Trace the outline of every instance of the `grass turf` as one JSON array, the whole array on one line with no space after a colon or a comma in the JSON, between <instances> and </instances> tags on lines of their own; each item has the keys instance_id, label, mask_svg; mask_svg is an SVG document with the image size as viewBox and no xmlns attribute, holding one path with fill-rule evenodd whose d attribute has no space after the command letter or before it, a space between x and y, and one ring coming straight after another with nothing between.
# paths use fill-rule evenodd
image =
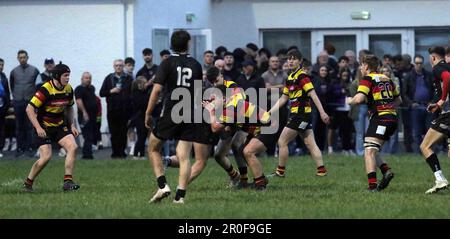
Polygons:
<instances>
[{"instance_id":1,"label":"grass turf","mask_svg":"<svg viewBox=\"0 0 450 239\"><path fill-rule=\"evenodd\" d=\"M387 161L395 173L395 177L388 188L382 192L370 193L366 191L367 181L362 157L345 157L338 154L324 157L329 173L326 177L315 177L315 165L309 156L290 157L285 178L271 178L267 190L263 192L227 189L228 177L212 158L202 175L188 187L185 205L174 205L172 201L178 180L178 169L169 168L166 176L173 194L158 204L149 204L148 200L157 188L148 159L144 161L124 160L77 160L74 180L82 186L78 192L61 192L64 169L64 159L53 159L34 182L35 193L21 193L21 185L35 160L0 160L0 218L194 218L386 218L450 218L450 190L445 190L431 196L423 193L434 184L434 178L428 166L420 156L411 155L387 156ZM261 158L267 175L276 167L277 161L273 158ZM450 170L448 160L443 154L440 158L444 173ZM378 171L379 180L382 174Z\"/></svg>"}]
</instances>

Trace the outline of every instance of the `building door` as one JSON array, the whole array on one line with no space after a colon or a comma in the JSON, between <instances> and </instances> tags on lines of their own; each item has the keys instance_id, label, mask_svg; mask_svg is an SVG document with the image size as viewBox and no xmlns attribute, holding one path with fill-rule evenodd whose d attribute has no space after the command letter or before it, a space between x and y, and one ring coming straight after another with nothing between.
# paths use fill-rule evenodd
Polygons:
<instances>
[{"instance_id":1,"label":"building door","mask_svg":"<svg viewBox=\"0 0 450 239\"><path fill-rule=\"evenodd\" d=\"M201 63L203 63L203 55L206 50L213 50L212 47L211 29L188 29L190 30L186 30L190 33L191 37L191 43L189 51L190 55L195 58L195 59Z\"/></svg>"}]
</instances>

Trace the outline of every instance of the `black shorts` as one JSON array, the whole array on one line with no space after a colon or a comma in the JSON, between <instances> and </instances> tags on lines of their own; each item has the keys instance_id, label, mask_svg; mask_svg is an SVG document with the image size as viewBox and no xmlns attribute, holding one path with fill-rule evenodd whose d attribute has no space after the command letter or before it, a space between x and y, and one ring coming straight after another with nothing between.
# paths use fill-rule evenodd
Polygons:
<instances>
[{"instance_id":1,"label":"black shorts","mask_svg":"<svg viewBox=\"0 0 450 239\"><path fill-rule=\"evenodd\" d=\"M219 134L220 139L223 140L228 140L232 138L235 134L237 131L237 127L235 126L230 126L231 128L231 130L229 131L222 130Z\"/></svg>"},{"instance_id":2,"label":"black shorts","mask_svg":"<svg viewBox=\"0 0 450 239\"><path fill-rule=\"evenodd\" d=\"M286 125L286 127L297 131L302 133L309 129L312 129L311 116L311 114L304 114L302 115L292 115L290 116Z\"/></svg>"},{"instance_id":3,"label":"black shorts","mask_svg":"<svg viewBox=\"0 0 450 239\"><path fill-rule=\"evenodd\" d=\"M396 116L384 116L380 117L376 116L374 116L370 119L368 128L366 132L365 137L372 137L380 139L386 141L394 134L397 129L398 120Z\"/></svg>"},{"instance_id":4,"label":"black shorts","mask_svg":"<svg viewBox=\"0 0 450 239\"><path fill-rule=\"evenodd\" d=\"M431 122L431 128L443 134L447 135L448 138L450 135L450 112L445 112L447 113L443 113L439 114L437 118Z\"/></svg>"},{"instance_id":5,"label":"black shorts","mask_svg":"<svg viewBox=\"0 0 450 239\"><path fill-rule=\"evenodd\" d=\"M201 123L203 124L195 124L195 135L194 142L202 144L210 145L214 146L218 144L220 136L219 133L216 133L212 132L211 125L206 123Z\"/></svg>"},{"instance_id":6,"label":"black shorts","mask_svg":"<svg viewBox=\"0 0 450 239\"><path fill-rule=\"evenodd\" d=\"M52 127L48 127L44 128L45 131L47 136L44 138L39 137L35 131L36 135L34 138L34 143L35 147L39 147L46 144L58 143L61 139L68 135L72 134L71 130L65 125L61 125L61 126Z\"/></svg>"},{"instance_id":7,"label":"black shorts","mask_svg":"<svg viewBox=\"0 0 450 239\"><path fill-rule=\"evenodd\" d=\"M273 135L265 134L258 134L256 135L248 134L245 141L243 145L243 148L245 148L253 138L255 138L262 142L266 148L266 150L270 147L272 142L273 142Z\"/></svg>"},{"instance_id":8,"label":"black shorts","mask_svg":"<svg viewBox=\"0 0 450 239\"><path fill-rule=\"evenodd\" d=\"M178 140L188 141L192 142L195 138L195 128L193 123L177 123L173 122L171 118L170 111L168 113L163 115L158 119L155 127L152 132L158 139L163 140L173 139Z\"/></svg>"},{"instance_id":9,"label":"black shorts","mask_svg":"<svg viewBox=\"0 0 450 239\"><path fill-rule=\"evenodd\" d=\"M269 134L259 134L254 137L256 138L262 142L266 148L266 150L275 145L276 145L278 139L275 135Z\"/></svg>"}]
</instances>

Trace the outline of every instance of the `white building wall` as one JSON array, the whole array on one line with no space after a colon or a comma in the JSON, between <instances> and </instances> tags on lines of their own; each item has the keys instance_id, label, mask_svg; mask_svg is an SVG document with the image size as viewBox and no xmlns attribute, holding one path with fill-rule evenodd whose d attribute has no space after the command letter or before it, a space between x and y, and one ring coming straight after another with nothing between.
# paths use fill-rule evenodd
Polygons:
<instances>
[{"instance_id":1,"label":"white building wall","mask_svg":"<svg viewBox=\"0 0 450 239\"><path fill-rule=\"evenodd\" d=\"M124 13L124 6L121 0L81 1L70 0L62 1L49 0L45 1L0 1L0 57L5 60L5 67L4 72L9 76L10 71L19 64L16 58L18 49L25 49L29 54L29 64L36 66L42 73L44 58L53 57L57 64L60 60L72 69L70 83L74 88L80 84L81 74L85 71L91 72L93 76L93 84L96 88L96 93L98 94L105 76L113 71L113 59L124 58L126 48L133 53L132 44L125 46L125 39L127 39L129 43L133 43L133 36L125 38ZM107 130L106 115L106 105L103 97L103 118L102 131ZM127 26L133 32L132 21Z\"/></svg>"},{"instance_id":2,"label":"white building wall","mask_svg":"<svg viewBox=\"0 0 450 239\"><path fill-rule=\"evenodd\" d=\"M226 46L231 52L234 48L241 47L245 47L246 44L250 42L259 43L259 35L256 23L255 13L253 7L254 1L230 0L213 0L211 8L211 25L213 46L217 47L220 45Z\"/></svg>"},{"instance_id":3,"label":"white building wall","mask_svg":"<svg viewBox=\"0 0 450 239\"><path fill-rule=\"evenodd\" d=\"M112 1L96 4L83 4L72 1L59 2L51 1L31 2L0 2L0 34L1 38L0 55L5 61L5 72L9 77L9 73L18 63L16 58L18 49L25 49L29 54L29 63L43 71L43 62L46 57L53 57L56 62L62 61L71 68L71 83L74 87L78 85L83 71L90 71L93 75L93 83L99 91L103 78L113 70L113 59L124 57L124 47L123 5L118 1Z\"/></svg>"},{"instance_id":4,"label":"white building wall","mask_svg":"<svg viewBox=\"0 0 450 239\"><path fill-rule=\"evenodd\" d=\"M261 43L259 33L260 29L323 29L360 28L425 27L431 26L440 27L446 26L450 28L450 19L447 12L450 7L450 0L429 0L425 1L411 0L352 1L348 0L288 0L284 1L266 0L211 0L211 26L213 38L213 46L223 45L232 49L236 47L243 47L249 42ZM370 20L352 20L350 14L354 11L369 11L371 15Z\"/></svg>"},{"instance_id":5,"label":"white building wall","mask_svg":"<svg viewBox=\"0 0 450 239\"><path fill-rule=\"evenodd\" d=\"M425 1L413 0L408 1L400 0L395 1L389 0L383 0L379 1L283 1L279 2L275 1L256 1L253 5L253 10L255 13L255 27L260 28L352 28L385 27L433 26L450 26L450 20L447 16L450 5L450 1L446 0L429 0ZM352 20L350 14L354 11L369 11L371 15L369 20Z\"/></svg>"},{"instance_id":6,"label":"white building wall","mask_svg":"<svg viewBox=\"0 0 450 239\"><path fill-rule=\"evenodd\" d=\"M144 63L142 57L142 49L148 47L152 48L152 29L156 28L173 30L177 28L190 29L198 29L209 28L210 8L211 0L197 0L193 1L183 0L172 0L168 1L162 0L134 0L134 23L135 29L134 42L135 46L134 53L136 61L136 68L139 69ZM190 23L186 21L186 13L194 13L196 17L195 20ZM159 54L159 52L154 52L154 55Z\"/></svg>"}]
</instances>

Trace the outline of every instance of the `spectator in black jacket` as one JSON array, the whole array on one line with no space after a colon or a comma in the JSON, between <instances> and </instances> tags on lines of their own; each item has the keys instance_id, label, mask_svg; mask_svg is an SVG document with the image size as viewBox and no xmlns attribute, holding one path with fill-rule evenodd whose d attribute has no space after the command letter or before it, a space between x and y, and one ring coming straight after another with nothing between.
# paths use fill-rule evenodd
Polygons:
<instances>
[{"instance_id":1,"label":"spectator in black jacket","mask_svg":"<svg viewBox=\"0 0 450 239\"><path fill-rule=\"evenodd\" d=\"M235 66L235 62L234 58L233 53L229 52L226 52L224 55L225 67L224 65L223 75L225 80L227 80L236 81L240 74L240 71L237 70Z\"/></svg>"},{"instance_id":2,"label":"spectator in black jacket","mask_svg":"<svg viewBox=\"0 0 450 239\"><path fill-rule=\"evenodd\" d=\"M92 75L88 72L83 72L81 79L81 84L75 88L75 97L78 110L78 120L82 133L84 141L82 153L82 159L93 159L92 145L96 144L96 118L98 110L96 97L95 92L95 87L91 84L92 80Z\"/></svg>"},{"instance_id":3,"label":"spectator in black jacket","mask_svg":"<svg viewBox=\"0 0 450 239\"><path fill-rule=\"evenodd\" d=\"M9 87L8 80L6 76L3 72L4 62L4 60L0 58L0 158L3 157L2 152L2 151L4 144L5 139L4 135L5 125L5 120L6 116L10 103L10 92Z\"/></svg>"},{"instance_id":4,"label":"spectator in black jacket","mask_svg":"<svg viewBox=\"0 0 450 239\"><path fill-rule=\"evenodd\" d=\"M153 87L153 81L156 75L157 70L159 65L153 64L153 53L152 49L148 48L145 48L142 52L145 63L143 67L137 72L136 77L143 76L147 79L146 87L150 94L152 92L151 91Z\"/></svg>"},{"instance_id":5,"label":"spectator in black jacket","mask_svg":"<svg viewBox=\"0 0 450 239\"><path fill-rule=\"evenodd\" d=\"M328 67L326 64L319 66L319 73L313 76L312 81L315 91L320 101L323 106L325 111L330 115L330 119L332 119L334 115L330 110L329 100L327 98L327 93L329 90L331 80ZM312 108L312 125L317 145L322 152L325 148L327 133L327 127L325 123L320 119L320 113L314 105Z\"/></svg>"},{"instance_id":6,"label":"spectator in black jacket","mask_svg":"<svg viewBox=\"0 0 450 239\"><path fill-rule=\"evenodd\" d=\"M156 76L157 71L158 69L158 65L154 64L153 61L153 53L152 49L148 48L146 48L142 51L144 62L145 60L145 65L137 72L136 77L143 76L146 78L146 85L145 85L147 93L150 95L153 88L153 82ZM160 114L162 107L162 95L158 98L158 102L153 112L153 119L157 119ZM161 59L163 60L164 56L168 58L170 56L170 52L168 50L164 50L160 52Z\"/></svg>"},{"instance_id":7,"label":"spectator in black jacket","mask_svg":"<svg viewBox=\"0 0 450 239\"><path fill-rule=\"evenodd\" d=\"M131 95L133 110L133 114L131 119L131 123L136 127L137 133L137 139L133 154L135 159L141 158L145 157L145 142L147 138L148 134L148 130L145 126L145 114L150 94L149 95L145 88L146 80L144 76L140 76L132 83L132 91Z\"/></svg>"},{"instance_id":8,"label":"spectator in black jacket","mask_svg":"<svg viewBox=\"0 0 450 239\"><path fill-rule=\"evenodd\" d=\"M412 123L412 130L414 141L413 148L414 152L419 153L419 146L427 130L430 126L432 119L432 114L426 111L426 107L432 100L434 92L433 85L433 78L432 74L423 68L424 61L424 57L420 55L416 55L414 58L414 68L409 73L405 75L403 80L402 97L405 106L409 108L410 116Z\"/></svg>"},{"instance_id":9,"label":"spectator in black jacket","mask_svg":"<svg viewBox=\"0 0 450 239\"><path fill-rule=\"evenodd\" d=\"M243 72L236 81L237 84L245 90L246 90L250 88L257 90L254 92L258 93L259 88L265 88L265 84L264 79L256 74L256 64L254 61L250 60L246 60L242 63L243 71ZM259 105L257 100L253 97L250 97L250 102L256 105ZM265 106L261 106L259 107L265 108Z\"/></svg>"},{"instance_id":10,"label":"spectator in black jacket","mask_svg":"<svg viewBox=\"0 0 450 239\"><path fill-rule=\"evenodd\" d=\"M125 158L126 156L125 150L127 145L127 125L131 111L131 86L132 80L130 76L124 73L124 62L122 59L114 60L114 68L115 72L106 76L102 85L100 92L100 97L106 97L107 107L107 118L111 136L112 152L111 158Z\"/></svg>"},{"instance_id":11,"label":"spectator in black jacket","mask_svg":"<svg viewBox=\"0 0 450 239\"><path fill-rule=\"evenodd\" d=\"M404 100L400 106L401 117L403 125L404 142L405 152L413 152L413 144L412 125L410 111L407 106ZM393 60L395 66L393 70L395 76L399 79L400 85L400 89L403 89L407 83L405 78L411 71L413 67L410 66L410 59L405 58L401 55L394 55ZM402 90L401 96L403 100L404 95Z\"/></svg>"}]
</instances>

